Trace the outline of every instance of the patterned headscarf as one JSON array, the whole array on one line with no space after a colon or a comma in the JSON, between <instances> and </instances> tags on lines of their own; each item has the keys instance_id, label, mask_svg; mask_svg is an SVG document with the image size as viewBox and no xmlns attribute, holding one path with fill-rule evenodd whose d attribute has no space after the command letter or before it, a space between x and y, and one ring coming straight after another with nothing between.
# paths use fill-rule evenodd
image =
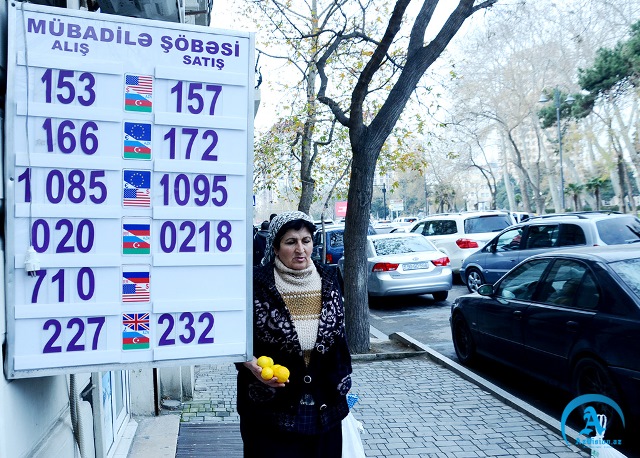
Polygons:
<instances>
[{"instance_id":1,"label":"patterned headscarf","mask_svg":"<svg viewBox=\"0 0 640 458\"><path fill-rule=\"evenodd\" d=\"M273 243L278 233L283 225L291 221L300 220L306 221L314 225L312 218L304 212L298 211L291 211L285 212L279 214L271 220L269 227L269 232L267 236L264 256L261 262L261 265L266 265L274 260L275 254L273 247Z\"/></svg>"}]
</instances>

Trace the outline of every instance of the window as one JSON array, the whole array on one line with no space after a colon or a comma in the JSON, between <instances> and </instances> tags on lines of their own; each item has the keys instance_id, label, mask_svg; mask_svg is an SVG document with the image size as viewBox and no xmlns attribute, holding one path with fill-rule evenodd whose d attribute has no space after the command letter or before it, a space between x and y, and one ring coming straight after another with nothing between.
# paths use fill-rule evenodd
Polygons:
<instances>
[{"instance_id":1,"label":"window","mask_svg":"<svg viewBox=\"0 0 640 458\"><path fill-rule=\"evenodd\" d=\"M426 235L425 232L426 228L426 224L427 223L423 222L416 225L412 228L410 232Z\"/></svg>"},{"instance_id":2,"label":"window","mask_svg":"<svg viewBox=\"0 0 640 458\"><path fill-rule=\"evenodd\" d=\"M523 264L506 275L500 283L496 291L497 296L507 299L513 299L530 300L534 293L541 277L550 261L547 259L531 261Z\"/></svg>"},{"instance_id":3,"label":"window","mask_svg":"<svg viewBox=\"0 0 640 458\"><path fill-rule=\"evenodd\" d=\"M333 247L339 247L343 246L343 243L344 231L340 230L341 231L334 231L329 234L330 246Z\"/></svg>"},{"instance_id":4,"label":"window","mask_svg":"<svg viewBox=\"0 0 640 458\"><path fill-rule=\"evenodd\" d=\"M610 263L609 265L622 279L631 290L640 298L640 259L628 259L626 260L618 261Z\"/></svg>"},{"instance_id":5,"label":"window","mask_svg":"<svg viewBox=\"0 0 640 458\"><path fill-rule=\"evenodd\" d=\"M586 245L586 238L583 230L580 226L573 224L562 224L560 227L560 236L558 242L558 246Z\"/></svg>"},{"instance_id":6,"label":"window","mask_svg":"<svg viewBox=\"0 0 640 458\"><path fill-rule=\"evenodd\" d=\"M469 234L478 233L498 232L512 225L510 217L505 214L499 214L495 215L472 217L467 218L464 222L465 233Z\"/></svg>"},{"instance_id":7,"label":"window","mask_svg":"<svg viewBox=\"0 0 640 458\"><path fill-rule=\"evenodd\" d=\"M599 293L597 285L593 276L585 265L576 261L570 260L557 260L552 267L542 288L540 296L543 302L562 306L579 308L592 310L597 307L599 300Z\"/></svg>"},{"instance_id":8,"label":"window","mask_svg":"<svg viewBox=\"0 0 640 458\"><path fill-rule=\"evenodd\" d=\"M640 220L632 215L600 220L596 224L600 238L608 245L615 244L620 244L638 242L640 239Z\"/></svg>"},{"instance_id":9,"label":"window","mask_svg":"<svg viewBox=\"0 0 640 458\"><path fill-rule=\"evenodd\" d=\"M457 225L455 220L435 220L427 222L423 235L429 236L434 235L451 235L457 233Z\"/></svg>"},{"instance_id":10,"label":"window","mask_svg":"<svg viewBox=\"0 0 640 458\"><path fill-rule=\"evenodd\" d=\"M496 251L500 252L518 250L520 249L520 243L522 235L523 229L521 228L517 228L506 232L499 236L496 242Z\"/></svg>"},{"instance_id":11,"label":"window","mask_svg":"<svg viewBox=\"0 0 640 458\"><path fill-rule=\"evenodd\" d=\"M436 251L432 244L422 237L404 237L402 238L389 238L377 239L373 241L374 248L376 253L375 255L382 255L399 254L430 251Z\"/></svg>"},{"instance_id":12,"label":"window","mask_svg":"<svg viewBox=\"0 0 640 458\"><path fill-rule=\"evenodd\" d=\"M559 224L553 224L551 225L533 225L529 227L528 235L526 245L527 249L551 247L556 246L559 233Z\"/></svg>"}]
</instances>

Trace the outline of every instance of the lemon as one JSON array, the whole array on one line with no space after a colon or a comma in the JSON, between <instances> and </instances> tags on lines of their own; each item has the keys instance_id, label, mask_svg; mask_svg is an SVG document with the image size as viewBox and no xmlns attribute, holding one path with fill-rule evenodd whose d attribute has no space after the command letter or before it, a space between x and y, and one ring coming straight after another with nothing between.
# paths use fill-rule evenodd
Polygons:
<instances>
[{"instance_id":1,"label":"lemon","mask_svg":"<svg viewBox=\"0 0 640 458\"><path fill-rule=\"evenodd\" d=\"M261 377L265 380L270 380L274 377L274 373L271 367L264 367L261 372Z\"/></svg>"},{"instance_id":2,"label":"lemon","mask_svg":"<svg viewBox=\"0 0 640 458\"><path fill-rule=\"evenodd\" d=\"M265 356L260 356L257 361L257 365L263 368L273 366L273 359L269 357Z\"/></svg>"},{"instance_id":3,"label":"lemon","mask_svg":"<svg viewBox=\"0 0 640 458\"><path fill-rule=\"evenodd\" d=\"M272 369L275 371L277 368L282 367L280 364L274 364L273 366L272 364Z\"/></svg>"},{"instance_id":4,"label":"lemon","mask_svg":"<svg viewBox=\"0 0 640 458\"><path fill-rule=\"evenodd\" d=\"M285 367L284 366L280 366L273 370L274 377L275 376L276 376L279 383L283 383L287 381L288 380L290 375L290 371Z\"/></svg>"}]
</instances>

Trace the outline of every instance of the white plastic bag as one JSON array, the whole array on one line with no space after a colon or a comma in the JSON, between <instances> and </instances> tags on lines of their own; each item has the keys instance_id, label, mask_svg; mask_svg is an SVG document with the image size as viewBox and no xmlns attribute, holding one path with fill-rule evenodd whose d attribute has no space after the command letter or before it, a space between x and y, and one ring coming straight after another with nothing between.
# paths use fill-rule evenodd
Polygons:
<instances>
[{"instance_id":1,"label":"white plastic bag","mask_svg":"<svg viewBox=\"0 0 640 458\"><path fill-rule=\"evenodd\" d=\"M357 421L351 412L342 421L342 458L366 458L361 438L361 434L364 428L361 422Z\"/></svg>"}]
</instances>

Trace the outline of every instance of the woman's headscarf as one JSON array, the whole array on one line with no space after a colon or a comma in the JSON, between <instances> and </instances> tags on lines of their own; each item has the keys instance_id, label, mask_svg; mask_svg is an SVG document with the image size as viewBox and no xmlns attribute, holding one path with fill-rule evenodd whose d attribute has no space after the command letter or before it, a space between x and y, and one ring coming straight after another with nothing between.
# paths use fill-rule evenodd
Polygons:
<instances>
[{"instance_id":1,"label":"woman's headscarf","mask_svg":"<svg viewBox=\"0 0 640 458\"><path fill-rule=\"evenodd\" d=\"M311 217L305 213L300 211L290 211L288 212L284 212L279 214L272 219L269 226L269 232L267 236L264 256L261 262L261 265L266 265L274 260L275 256L273 245L276 236L284 224L296 220L303 220L315 225Z\"/></svg>"}]
</instances>

